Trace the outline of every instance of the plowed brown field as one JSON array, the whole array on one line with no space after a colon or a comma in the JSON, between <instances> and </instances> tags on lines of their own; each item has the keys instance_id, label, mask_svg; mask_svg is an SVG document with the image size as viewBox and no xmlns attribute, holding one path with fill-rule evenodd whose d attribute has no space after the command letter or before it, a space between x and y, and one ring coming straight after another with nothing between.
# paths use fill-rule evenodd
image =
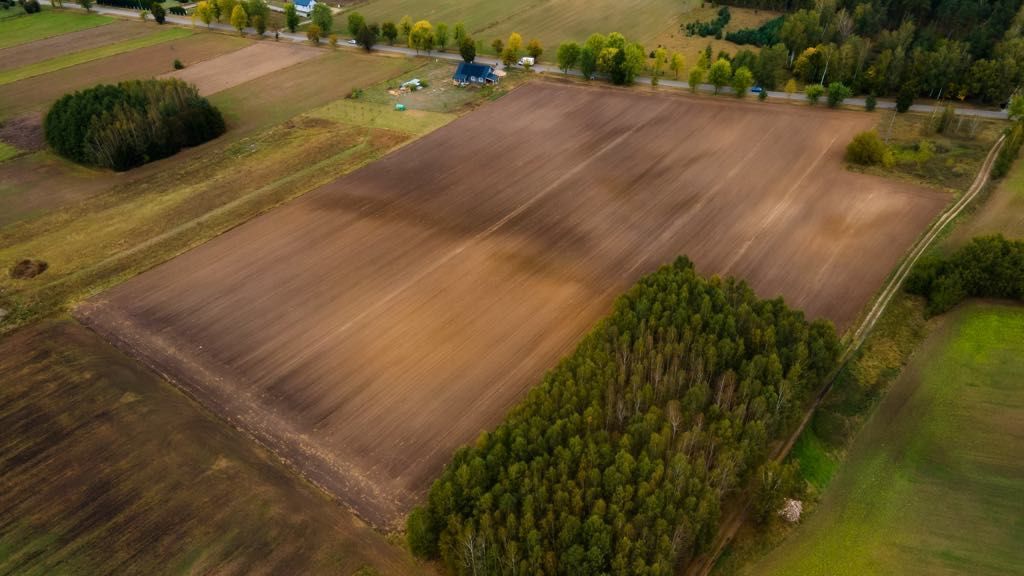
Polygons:
<instances>
[{"instance_id":1,"label":"plowed brown field","mask_svg":"<svg viewBox=\"0 0 1024 576\"><path fill-rule=\"evenodd\" d=\"M374 163L82 304L77 315L119 345L134 352L379 526L392 525L423 493L457 447L497 424L506 412L609 307L614 297L642 275L684 253L704 272L745 277L762 297L784 296L790 304L847 327L905 251L947 201L943 195L909 185L845 171L840 156L853 134L874 124L868 114L533 83Z\"/></svg>"}]
</instances>

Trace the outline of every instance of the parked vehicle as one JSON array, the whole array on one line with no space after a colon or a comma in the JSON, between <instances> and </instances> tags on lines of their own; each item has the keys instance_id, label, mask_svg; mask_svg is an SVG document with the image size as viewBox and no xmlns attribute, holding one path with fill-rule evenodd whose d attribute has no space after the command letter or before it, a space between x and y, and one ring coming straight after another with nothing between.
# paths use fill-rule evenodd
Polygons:
<instances>
[{"instance_id":1,"label":"parked vehicle","mask_svg":"<svg viewBox=\"0 0 1024 576\"><path fill-rule=\"evenodd\" d=\"M519 59L518 64L525 67L529 66L533 66L535 63L535 59L532 57L523 57Z\"/></svg>"}]
</instances>

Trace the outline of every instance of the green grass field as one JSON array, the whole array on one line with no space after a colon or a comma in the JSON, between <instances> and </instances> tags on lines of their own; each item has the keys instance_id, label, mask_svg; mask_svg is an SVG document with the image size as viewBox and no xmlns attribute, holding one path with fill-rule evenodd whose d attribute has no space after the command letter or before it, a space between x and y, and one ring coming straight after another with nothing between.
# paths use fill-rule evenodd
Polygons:
<instances>
[{"instance_id":1,"label":"green grass field","mask_svg":"<svg viewBox=\"0 0 1024 576\"><path fill-rule=\"evenodd\" d=\"M455 114L449 114L419 110L396 111L393 106L343 98L310 113L312 117L329 119L347 124L372 128L381 128L416 135L425 134L441 127L457 117Z\"/></svg>"},{"instance_id":2,"label":"green grass field","mask_svg":"<svg viewBox=\"0 0 1024 576\"><path fill-rule=\"evenodd\" d=\"M32 77L50 73L80 64L136 50L157 44L186 37L194 34L191 30L180 28L165 28L143 37L115 43L87 50L71 53L0 73L0 85L6 84Z\"/></svg>"},{"instance_id":3,"label":"green grass field","mask_svg":"<svg viewBox=\"0 0 1024 576\"><path fill-rule=\"evenodd\" d=\"M107 24L114 20L110 17L93 14L87 14L75 11L51 10L44 10L36 14L27 14L19 7L15 7L1 13L5 16L0 19L0 49L24 43Z\"/></svg>"},{"instance_id":4,"label":"green grass field","mask_svg":"<svg viewBox=\"0 0 1024 576\"><path fill-rule=\"evenodd\" d=\"M972 302L942 319L944 323L929 336L856 439L846 460L814 514L769 555L746 566L743 574L828 575L898 574L1020 574L1024 555L1024 460L1020 456L1020 441L1024 433L1024 308Z\"/></svg>"}]
</instances>

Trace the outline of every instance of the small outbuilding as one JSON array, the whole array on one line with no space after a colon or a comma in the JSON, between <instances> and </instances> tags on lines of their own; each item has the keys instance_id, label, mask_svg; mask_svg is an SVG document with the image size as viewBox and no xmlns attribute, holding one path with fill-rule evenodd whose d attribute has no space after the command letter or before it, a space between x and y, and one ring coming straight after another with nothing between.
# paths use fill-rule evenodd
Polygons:
<instances>
[{"instance_id":1,"label":"small outbuilding","mask_svg":"<svg viewBox=\"0 0 1024 576\"><path fill-rule=\"evenodd\" d=\"M299 14L305 16L309 16L316 4L318 0L293 0L296 10Z\"/></svg>"},{"instance_id":2,"label":"small outbuilding","mask_svg":"<svg viewBox=\"0 0 1024 576\"><path fill-rule=\"evenodd\" d=\"M453 76L453 80L456 84L465 86L471 84L480 85L497 83L499 78L493 67L487 65L474 63L461 62Z\"/></svg>"}]
</instances>

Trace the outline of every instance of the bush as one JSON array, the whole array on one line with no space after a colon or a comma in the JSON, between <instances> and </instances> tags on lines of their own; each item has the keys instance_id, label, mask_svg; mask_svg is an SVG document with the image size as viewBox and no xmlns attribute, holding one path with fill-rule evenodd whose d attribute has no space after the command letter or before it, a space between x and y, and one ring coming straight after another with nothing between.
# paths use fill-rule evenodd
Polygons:
<instances>
[{"instance_id":1,"label":"bush","mask_svg":"<svg viewBox=\"0 0 1024 576\"><path fill-rule=\"evenodd\" d=\"M907 292L925 297L928 301L927 311L929 315L940 314L949 310L968 297L997 298L1024 300L1024 241L1010 241L1000 235L975 238L968 244L948 257L936 256L925 258L918 262L907 279L904 288Z\"/></svg>"},{"instance_id":2,"label":"bush","mask_svg":"<svg viewBox=\"0 0 1024 576\"><path fill-rule=\"evenodd\" d=\"M850 88L840 82L831 82L828 88L828 106L831 108L837 108L845 99L849 98L852 92Z\"/></svg>"},{"instance_id":3,"label":"bush","mask_svg":"<svg viewBox=\"0 0 1024 576\"><path fill-rule=\"evenodd\" d=\"M38 0L26 0L23 5L24 11L28 14L32 14L40 12L41 7Z\"/></svg>"},{"instance_id":4,"label":"bush","mask_svg":"<svg viewBox=\"0 0 1024 576\"><path fill-rule=\"evenodd\" d=\"M172 6L166 11L173 15L184 16L188 15L185 9L179 6Z\"/></svg>"},{"instance_id":5,"label":"bush","mask_svg":"<svg viewBox=\"0 0 1024 576\"><path fill-rule=\"evenodd\" d=\"M179 70L184 69L185 66L183 64L179 59L175 59L173 63L173 66L175 70Z\"/></svg>"},{"instance_id":6,"label":"bush","mask_svg":"<svg viewBox=\"0 0 1024 576\"><path fill-rule=\"evenodd\" d=\"M195 146L225 133L225 123L219 110L198 94L195 87L177 79L124 81L116 85L102 85L64 96L51 107L44 120L44 130L47 142L58 154L77 162L121 171L174 154L184 147Z\"/></svg>"},{"instance_id":7,"label":"bush","mask_svg":"<svg viewBox=\"0 0 1024 576\"><path fill-rule=\"evenodd\" d=\"M852 163L867 166L880 165L885 163L888 151L887 147L875 130L858 133L848 145L846 151L846 160Z\"/></svg>"},{"instance_id":8,"label":"bush","mask_svg":"<svg viewBox=\"0 0 1024 576\"><path fill-rule=\"evenodd\" d=\"M915 94L916 96L916 91L911 85L904 85L899 92L896 103L896 109L898 113L904 113L908 111L912 105Z\"/></svg>"},{"instance_id":9,"label":"bush","mask_svg":"<svg viewBox=\"0 0 1024 576\"><path fill-rule=\"evenodd\" d=\"M1018 156L1022 145L1024 142L1024 122L1017 122L1009 131L1002 149L1001 149L993 166L992 176L995 180L1004 177L1009 171L1013 163Z\"/></svg>"},{"instance_id":10,"label":"bush","mask_svg":"<svg viewBox=\"0 0 1024 576\"><path fill-rule=\"evenodd\" d=\"M459 450L431 488L426 505L409 515L408 544L419 556L440 557L452 574L500 574L510 551L517 551L519 574L671 574L678 560L706 547L715 536L724 495L742 487L769 457L768 446L794 427L807 401L834 368L840 346L829 324L809 321L779 300L760 300L742 281L698 277L690 261L682 258L646 277L615 302L612 313L542 380L492 433L483 433L472 446Z\"/></svg>"},{"instance_id":11,"label":"bush","mask_svg":"<svg viewBox=\"0 0 1024 576\"><path fill-rule=\"evenodd\" d=\"M866 97L865 102L865 107L866 111L871 112L875 110L877 104L877 100L875 95L872 93Z\"/></svg>"},{"instance_id":12,"label":"bush","mask_svg":"<svg viewBox=\"0 0 1024 576\"><path fill-rule=\"evenodd\" d=\"M820 98L824 93L824 88L819 84L808 85L805 89L805 94L807 99L812 106L816 105Z\"/></svg>"},{"instance_id":13,"label":"bush","mask_svg":"<svg viewBox=\"0 0 1024 576\"><path fill-rule=\"evenodd\" d=\"M159 24L164 24L166 17L166 13L164 8L161 4L157 3L153 3L151 7L151 11L155 21Z\"/></svg>"}]
</instances>

